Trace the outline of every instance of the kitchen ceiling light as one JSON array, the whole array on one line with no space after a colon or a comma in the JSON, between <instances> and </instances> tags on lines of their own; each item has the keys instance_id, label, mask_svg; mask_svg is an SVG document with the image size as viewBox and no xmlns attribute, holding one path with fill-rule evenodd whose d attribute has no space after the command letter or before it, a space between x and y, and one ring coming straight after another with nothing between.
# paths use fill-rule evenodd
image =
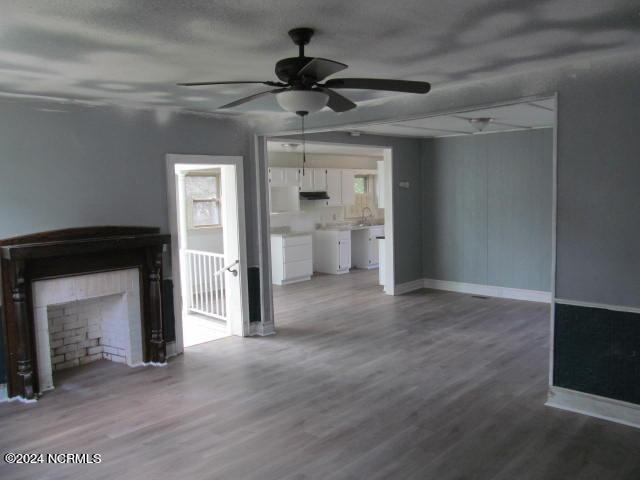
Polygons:
<instances>
[{"instance_id":1,"label":"kitchen ceiling light","mask_svg":"<svg viewBox=\"0 0 640 480\"><path fill-rule=\"evenodd\" d=\"M317 90L289 90L276 94L276 98L278 103L284 110L303 115L321 110L323 108L327 105L329 98L328 94Z\"/></svg>"},{"instance_id":2,"label":"kitchen ceiling light","mask_svg":"<svg viewBox=\"0 0 640 480\"><path fill-rule=\"evenodd\" d=\"M494 119L490 117L481 117L479 118L469 118L468 120L477 132L481 132L485 130L485 129Z\"/></svg>"},{"instance_id":3,"label":"kitchen ceiling light","mask_svg":"<svg viewBox=\"0 0 640 480\"><path fill-rule=\"evenodd\" d=\"M300 146L300 144L298 143L283 143L281 144L284 149L288 151L292 151L297 150Z\"/></svg>"}]
</instances>

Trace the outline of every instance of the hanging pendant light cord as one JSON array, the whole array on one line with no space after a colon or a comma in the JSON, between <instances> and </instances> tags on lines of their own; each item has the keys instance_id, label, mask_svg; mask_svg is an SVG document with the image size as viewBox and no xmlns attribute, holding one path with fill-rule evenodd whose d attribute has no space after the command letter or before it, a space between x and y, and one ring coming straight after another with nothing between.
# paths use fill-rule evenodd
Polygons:
<instances>
[{"instance_id":1,"label":"hanging pendant light cord","mask_svg":"<svg viewBox=\"0 0 640 480\"><path fill-rule=\"evenodd\" d=\"M305 130L304 121L304 115L301 116L302 132L302 140L303 154L302 159L303 157L302 166L302 171L303 177L305 174L306 154Z\"/></svg>"}]
</instances>

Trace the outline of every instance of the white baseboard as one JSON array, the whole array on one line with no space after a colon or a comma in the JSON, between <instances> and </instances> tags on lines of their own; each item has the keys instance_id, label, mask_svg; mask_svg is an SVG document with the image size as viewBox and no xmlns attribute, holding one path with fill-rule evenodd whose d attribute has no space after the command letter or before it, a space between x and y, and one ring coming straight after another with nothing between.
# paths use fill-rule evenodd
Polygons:
<instances>
[{"instance_id":1,"label":"white baseboard","mask_svg":"<svg viewBox=\"0 0 640 480\"><path fill-rule=\"evenodd\" d=\"M545 303L551 303L551 292L512 288L496 286L440 280L430 279L423 279L423 287L433 289L450 291L492 297L505 298Z\"/></svg>"},{"instance_id":2,"label":"white baseboard","mask_svg":"<svg viewBox=\"0 0 640 480\"><path fill-rule=\"evenodd\" d=\"M567 389L561 387L551 386L549 392L548 399L545 405L555 408L582 414L638 428L640 428L640 405L630 403L608 398Z\"/></svg>"},{"instance_id":3,"label":"white baseboard","mask_svg":"<svg viewBox=\"0 0 640 480\"><path fill-rule=\"evenodd\" d=\"M8 400L7 385L5 384L0 384L0 402L6 401Z\"/></svg>"},{"instance_id":4,"label":"white baseboard","mask_svg":"<svg viewBox=\"0 0 640 480\"><path fill-rule=\"evenodd\" d=\"M424 284L423 279L419 279L399 284L396 284L391 292L387 292L391 295L400 295L424 288Z\"/></svg>"}]
</instances>

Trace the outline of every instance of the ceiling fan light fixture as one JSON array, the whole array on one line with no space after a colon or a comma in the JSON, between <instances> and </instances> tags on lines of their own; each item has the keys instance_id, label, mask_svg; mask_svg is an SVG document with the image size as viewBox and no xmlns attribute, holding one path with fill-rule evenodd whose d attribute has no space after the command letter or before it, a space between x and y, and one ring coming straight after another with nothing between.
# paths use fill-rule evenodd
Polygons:
<instances>
[{"instance_id":1,"label":"ceiling fan light fixture","mask_svg":"<svg viewBox=\"0 0 640 480\"><path fill-rule=\"evenodd\" d=\"M315 90L298 90L294 89L281 92L276 94L276 98L279 105L286 111L295 113L302 112L311 113L319 111L327 105L329 99L329 95L321 91Z\"/></svg>"}]
</instances>

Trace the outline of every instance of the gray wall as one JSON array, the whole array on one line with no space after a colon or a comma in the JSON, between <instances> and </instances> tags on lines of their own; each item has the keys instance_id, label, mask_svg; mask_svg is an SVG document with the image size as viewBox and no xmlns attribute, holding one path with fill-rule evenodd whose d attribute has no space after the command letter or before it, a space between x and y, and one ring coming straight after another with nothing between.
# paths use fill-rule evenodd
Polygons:
<instances>
[{"instance_id":1,"label":"gray wall","mask_svg":"<svg viewBox=\"0 0 640 480\"><path fill-rule=\"evenodd\" d=\"M365 135L358 137L352 137L346 132L329 132L305 135L310 140L346 144L369 145L393 148L393 173L394 181L393 190L394 200L393 211L395 272L395 280L397 284L403 283L422 278L422 233L421 224L422 220L421 207L422 200L421 173L421 162L422 152L420 139ZM409 189L398 188L398 181L410 181L411 185Z\"/></svg>"},{"instance_id":2,"label":"gray wall","mask_svg":"<svg viewBox=\"0 0 640 480\"><path fill-rule=\"evenodd\" d=\"M152 111L118 109L106 107L94 108L76 105L44 105L0 100L0 238L56 229L96 225L134 225L157 226L168 233L168 214L165 157L166 153L241 155L245 157L244 173L247 202L254 202L255 167L249 154L251 140L248 128L234 120L185 114L176 114L159 120ZM249 265L257 263L258 247L251 239L256 229L256 209L248 208L246 212ZM170 276L170 262L166 262L166 276Z\"/></svg>"},{"instance_id":3,"label":"gray wall","mask_svg":"<svg viewBox=\"0 0 640 480\"><path fill-rule=\"evenodd\" d=\"M423 144L423 251L424 273L425 278L526 289L550 291L551 270L553 130L538 130L487 134L426 140Z\"/></svg>"},{"instance_id":4,"label":"gray wall","mask_svg":"<svg viewBox=\"0 0 640 480\"><path fill-rule=\"evenodd\" d=\"M168 232L165 160L166 153L246 155L248 144L245 131L232 121L186 115L175 115L165 122L158 122L152 112L99 108L65 107L66 112L50 112L15 103L0 102L0 238L46 230L70 227L113 224L158 226ZM247 162L245 178L252 173L251 163Z\"/></svg>"}]
</instances>

